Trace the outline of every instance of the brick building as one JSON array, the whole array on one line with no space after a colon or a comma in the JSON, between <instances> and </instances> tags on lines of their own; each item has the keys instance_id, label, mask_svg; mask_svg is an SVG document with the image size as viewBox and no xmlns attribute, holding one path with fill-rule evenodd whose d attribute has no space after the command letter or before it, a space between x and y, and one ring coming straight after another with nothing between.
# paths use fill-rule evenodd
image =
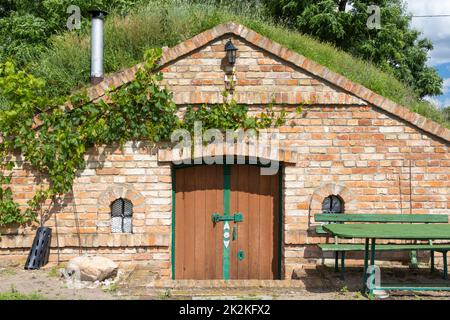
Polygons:
<instances>
[{"instance_id":1,"label":"brick building","mask_svg":"<svg viewBox=\"0 0 450 320\"><path fill-rule=\"evenodd\" d=\"M161 278L222 278L226 259L231 278L261 278L290 279L295 271L304 265L323 263L322 255L315 244L327 240L314 234L314 214L327 210L350 213L448 214L450 206L450 131L415 113L240 25L228 23L204 32L172 48L165 49L160 64L165 83L174 94L174 101L181 108L186 105L222 103L221 92L225 89L224 46L230 38L237 48L235 97L238 103L249 105L251 111L256 112L273 100L277 111L283 109L288 112L286 124L279 128L280 149L275 160L279 160L280 169L277 175L264 177L251 165L205 165L177 167L172 162L171 154L166 146L128 142L123 150L111 145L90 150L87 156L87 168L80 172L71 194L66 195L63 206L54 210L46 225L53 229L51 260L66 260L81 253L99 254L122 262L140 262L150 264ZM5 260L24 260L33 240L35 226L3 229L0 244L0 259ZM36 176L18 157L13 180L13 189L18 201L25 204L36 190ZM92 100L101 99L109 87L117 87L132 80L139 65L110 76L88 90ZM212 223L211 215L225 211L243 213L242 222L229 222L229 245L223 245L223 222ZM303 112L295 112L298 105L303 105ZM228 150L223 153L234 156L237 152Z\"/></svg>"}]
</instances>

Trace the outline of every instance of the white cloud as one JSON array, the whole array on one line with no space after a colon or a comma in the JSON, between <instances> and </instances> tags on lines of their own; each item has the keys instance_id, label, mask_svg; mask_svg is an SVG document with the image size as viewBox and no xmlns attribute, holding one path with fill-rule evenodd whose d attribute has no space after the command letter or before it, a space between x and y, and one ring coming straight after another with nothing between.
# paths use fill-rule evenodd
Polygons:
<instances>
[{"instance_id":1,"label":"white cloud","mask_svg":"<svg viewBox=\"0 0 450 320\"><path fill-rule=\"evenodd\" d=\"M436 107L441 109L450 106L450 78L445 78L443 84L443 94L444 95L431 97L429 96L424 97L424 99L428 101Z\"/></svg>"},{"instance_id":2,"label":"white cloud","mask_svg":"<svg viewBox=\"0 0 450 320\"><path fill-rule=\"evenodd\" d=\"M422 32L424 36L432 41L434 45L434 49L430 54L430 59L429 63L434 66L450 62L450 17L435 17L431 18L412 18L412 26L416 29ZM404 0L407 6L407 10L414 15L427 15L450 14L450 0Z\"/></svg>"},{"instance_id":3,"label":"white cloud","mask_svg":"<svg viewBox=\"0 0 450 320\"><path fill-rule=\"evenodd\" d=\"M431 103L434 107L438 109L442 109L446 107L450 106L450 98L445 98L443 95L441 99L436 98L436 97L427 96L423 99Z\"/></svg>"},{"instance_id":4,"label":"white cloud","mask_svg":"<svg viewBox=\"0 0 450 320\"><path fill-rule=\"evenodd\" d=\"M443 89L443 94L440 98L440 106L443 107L450 107L450 78L446 78L445 80L444 78Z\"/></svg>"},{"instance_id":5,"label":"white cloud","mask_svg":"<svg viewBox=\"0 0 450 320\"><path fill-rule=\"evenodd\" d=\"M450 93L450 78L446 78L445 80L444 78L443 87L443 93L446 94Z\"/></svg>"},{"instance_id":6,"label":"white cloud","mask_svg":"<svg viewBox=\"0 0 450 320\"><path fill-rule=\"evenodd\" d=\"M436 107L440 107L441 102L437 99L433 97L429 96L425 96L424 99L425 100L429 102Z\"/></svg>"}]
</instances>

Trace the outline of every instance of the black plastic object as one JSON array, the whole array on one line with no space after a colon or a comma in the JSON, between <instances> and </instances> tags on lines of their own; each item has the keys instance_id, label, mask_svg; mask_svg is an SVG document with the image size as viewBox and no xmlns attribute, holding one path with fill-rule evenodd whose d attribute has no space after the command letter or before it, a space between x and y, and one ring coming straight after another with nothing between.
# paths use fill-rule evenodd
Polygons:
<instances>
[{"instance_id":1,"label":"black plastic object","mask_svg":"<svg viewBox=\"0 0 450 320\"><path fill-rule=\"evenodd\" d=\"M28 257L24 268L27 270L34 270L38 269L48 263L48 258L49 258L51 238L52 230L47 227L39 227L36 232L36 236L35 237Z\"/></svg>"}]
</instances>

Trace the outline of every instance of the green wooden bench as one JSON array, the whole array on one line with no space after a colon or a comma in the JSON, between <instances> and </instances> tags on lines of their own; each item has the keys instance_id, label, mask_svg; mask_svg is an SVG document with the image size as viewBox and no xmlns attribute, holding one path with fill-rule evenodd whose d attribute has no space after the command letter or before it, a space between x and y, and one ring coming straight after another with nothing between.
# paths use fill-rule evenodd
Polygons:
<instances>
[{"instance_id":1,"label":"green wooden bench","mask_svg":"<svg viewBox=\"0 0 450 320\"><path fill-rule=\"evenodd\" d=\"M315 222L332 223L378 223L382 224L387 223L448 223L448 215L419 214L315 214ZM434 244L430 240L428 244L381 244L377 245L377 251L430 251L431 261L431 271L434 271L434 251L443 253L444 257L444 278L448 279L447 268L447 251L450 251L450 244ZM339 272L339 253L341 266L340 265L341 278L343 279L345 275L345 253L351 251L359 251L364 252L365 248L364 244L349 244L339 243L336 236L333 243L321 244L318 245L323 252L335 252L335 272ZM328 234L321 226L317 226L315 230L317 234Z\"/></svg>"}]
</instances>

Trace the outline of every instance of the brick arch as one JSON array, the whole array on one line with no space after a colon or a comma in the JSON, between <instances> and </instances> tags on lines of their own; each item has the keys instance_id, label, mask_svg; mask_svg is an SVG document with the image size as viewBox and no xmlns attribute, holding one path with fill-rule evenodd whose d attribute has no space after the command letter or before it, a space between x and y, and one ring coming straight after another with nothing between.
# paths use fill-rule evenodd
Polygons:
<instances>
[{"instance_id":1,"label":"brick arch","mask_svg":"<svg viewBox=\"0 0 450 320\"><path fill-rule=\"evenodd\" d=\"M309 210L310 214L314 214L321 213L323 200L328 196L333 195L340 197L344 203L344 207L345 211L350 212L354 211L356 208L356 200L354 197L354 192L346 186L338 184L332 183L328 183L316 189L311 197Z\"/></svg>"},{"instance_id":2,"label":"brick arch","mask_svg":"<svg viewBox=\"0 0 450 320\"><path fill-rule=\"evenodd\" d=\"M258 149L257 156L261 159L272 161L283 162L289 164L296 164L299 157L297 151L287 148L279 146L276 151L274 151L270 148L266 148L262 150ZM174 158L173 149L158 149L158 162L166 162L181 161L191 163L188 161L194 161L195 159L191 153L187 155L182 152L177 152L180 154L175 160ZM226 144L217 144L216 147L215 156L242 156L246 158L253 157L254 155L249 153L249 148L247 147L242 150L237 150L234 146L230 149ZM277 152L276 154L273 152Z\"/></svg>"},{"instance_id":3,"label":"brick arch","mask_svg":"<svg viewBox=\"0 0 450 320\"><path fill-rule=\"evenodd\" d=\"M144 196L131 185L125 184L119 184L111 186L99 196L98 202L99 206L98 210L104 212L107 210L109 211L111 203L118 198L122 198L127 199L131 201L133 205L133 213L144 213L145 209L145 200Z\"/></svg>"}]
</instances>

